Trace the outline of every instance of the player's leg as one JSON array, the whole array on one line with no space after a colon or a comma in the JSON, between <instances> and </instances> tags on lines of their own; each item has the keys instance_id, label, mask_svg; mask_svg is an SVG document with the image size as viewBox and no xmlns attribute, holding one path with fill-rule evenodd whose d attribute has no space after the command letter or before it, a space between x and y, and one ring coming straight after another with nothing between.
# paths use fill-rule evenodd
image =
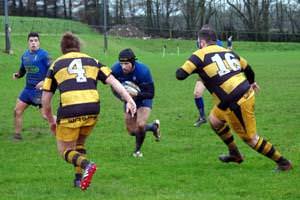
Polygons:
<instances>
[{"instance_id":1,"label":"player's leg","mask_svg":"<svg viewBox=\"0 0 300 200\"><path fill-rule=\"evenodd\" d=\"M145 129L146 133L147 131L151 131L152 132L156 142L159 142L161 138L160 125L160 121L161 120L157 119L155 120L151 123L146 124Z\"/></svg>"},{"instance_id":2,"label":"player's leg","mask_svg":"<svg viewBox=\"0 0 300 200\"><path fill-rule=\"evenodd\" d=\"M256 126L256 122L254 112L254 106L255 98L256 97L252 96L238 106L236 108L232 113L231 122L232 120L232 126L238 134L243 140L245 142L252 148L259 153L267 157L276 162L278 166L277 169L283 171L290 170L292 166L291 162L284 158L281 154L272 144L262 137L257 135Z\"/></svg>"},{"instance_id":3,"label":"player's leg","mask_svg":"<svg viewBox=\"0 0 300 200\"><path fill-rule=\"evenodd\" d=\"M211 112L209 117L209 121L212 128L215 132L226 145L228 148L229 154L227 155L220 155L219 158L222 162L227 162L225 163L232 162L241 163L243 160L243 158L234 140L233 134L232 136L229 125L226 123L224 115L225 115L224 111L221 110L215 106Z\"/></svg>"},{"instance_id":4,"label":"player's leg","mask_svg":"<svg viewBox=\"0 0 300 200\"><path fill-rule=\"evenodd\" d=\"M125 125L129 135L132 136L136 136L136 128L137 130L136 123L137 116L136 114L133 118L130 113L124 113Z\"/></svg>"},{"instance_id":5,"label":"player's leg","mask_svg":"<svg viewBox=\"0 0 300 200\"><path fill-rule=\"evenodd\" d=\"M138 157L142 157L141 148L143 144L145 137L145 128L146 124L151 112L151 109L148 107L139 107L137 110L136 128L136 148L134 154L134 156Z\"/></svg>"},{"instance_id":6,"label":"player's leg","mask_svg":"<svg viewBox=\"0 0 300 200\"><path fill-rule=\"evenodd\" d=\"M57 146L59 154L62 156L65 161L69 163L74 165L75 167L79 167L85 171L91 167L92 164L92 175L95 171L97 167L84 156L79 152L76 150L76 146L78 138L79 138L80 128L72 128L64 127L60 125L57 126L56 134ZM82 136L81 141L84 141L86 136ZM86 187L82 189L86 189L88 187Z\"/></svg>"},{"instance_id":7,"label":"player's leg","mask_svg":"<svg viewBox=\"0 0 300 200\"><path fill-rule=\"evenodd\" d=\"M150 131L152 132L154 137L155 137L155 141L159 142L161 137L160 126L160 122L158 118L151 123L146 124L145 127L145 132ZM152 99L145 99L137 103L138 108L139 107L143 107L151 109L150 110L149 114L146 115L148 115L146 120L146 122L149 117L152 109ZM144 116L146 116L145 114Z\"/></svg>"},{"instance_id":8,"label":"player's leg","mask_svg":"<svg viewBox=\"0 0 300 200\"><path fill-rule=\"evenodd\" d=\"M79 137L76 143L75 150L81 154L83 156L87 158L87 152L85 146L85 141L86 137L84 135L84 137L80 135L79 136ZM80 183L82 178L83 169L79 166L75 166L75 174L74 183L74 187L80 187Z\"/></svg>"},{"instance_id":9,"label":"player's leg","mask_svg":"<svg viewBox=\"0 0 300 200\"><path fill-rule=\"evenodd\" d=\"M20 98L18 98L16 103L14 111L14 118L15 132L14 139L17 140L21 140L22 138L21 132L22 128L22 117L25 110L25 109L30 105L26 103ZM21 95L20 97L22 97Z\"/></svg>"},{"instance_id":10,"label":"player's leg","mask_svg":"<svg viewBox=\"0 0 300 200\"><path fill-rule=\"evenodd\" d=\"M94 125L91 126L89 126L81 127L80 132L78 139L76 143L76 151L77 151L82 154L81 155L87 159L86 154L85 142L86 138L90 135L91 132L94 127ZM80 186L82 190L84 190L88 188L91 182L93 176L97 169L97 168L96 164L90 161L89 160L90 164L84 169L82 176L81 175ZM80 177L80 175L77 176Z\"/></svg>"},{"instance_id":11,"label":"player's leg","mask_svg":"<svg viewBox=\"0 0 300 200\"><path fill-rule=\"evenodd\" d=\"M203 98L202 96L205 89L205 87L201 81L197 81L195 85L194 92L194 98L195 104L197 108L199 113L199 117L198 118L194 124L195 127L199 127L200 126L204 123L206 123L206 119L205 115L204 104Z\"/></svg>"}]
</instances>

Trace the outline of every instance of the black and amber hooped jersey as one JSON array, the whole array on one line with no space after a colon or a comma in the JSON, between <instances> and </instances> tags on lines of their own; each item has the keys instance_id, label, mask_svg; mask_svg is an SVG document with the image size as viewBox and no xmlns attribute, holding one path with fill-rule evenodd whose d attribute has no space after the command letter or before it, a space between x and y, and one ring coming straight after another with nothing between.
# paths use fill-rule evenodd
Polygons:
<instances>
[{"instance_id":1,"label":"black and amber hooped jersey","mask_svg":"<svg viewBox=\"0 0 300 200\"><path fill-rule=\"evenodd\" d=\"M54 93L57 88L60 93L60 106L57 113L58 120L66 118L88 115L97 115L100 111L100 98L97 89L97 80L101 80L104 84L107 78L111 73L111 69L103 65L93 58L85 54L78 52L72 52L64 55L55 60L49 69L43 86L43 91L49 91Z\"/></svg>"},{"instance_id":2,"label":"black and amber hooped jersey","mask_svg":"<svg viewBox=\"0 0 300 200\"><path fill-rule=\"evenodd\" d=\"M240 57L232 51L216 45L211 45L202 49L196 50L193 54L184 64L181 68L189 74L195 73L199 74L199 75L207 89L213 96L219 108L224 110L228 108L230 103L238 101L249 89L250 85L243 72L243 71L248 65L246 60Z\"/></svg>"}]
</instances>

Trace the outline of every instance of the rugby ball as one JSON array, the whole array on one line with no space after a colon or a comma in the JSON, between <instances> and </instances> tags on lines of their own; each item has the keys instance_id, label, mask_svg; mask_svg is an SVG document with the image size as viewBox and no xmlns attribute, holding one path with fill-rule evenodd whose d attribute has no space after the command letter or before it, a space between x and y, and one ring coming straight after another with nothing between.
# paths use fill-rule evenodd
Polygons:
<instances>
[{"instance_id":1,"label":"rugby ball","mask_svg":"<svg viewBox=\"0 0 300 200\"><path fill-rule=\"evenodd\" d=\"M141 92L140 88L139 87L139 86L134 83L130 81L126 81L122 83L122 84L128 93L133 97L137 96L139 92Z\"/></svg>"},{"instance_id":2,"label":"rugby ball","mask_svg":"<svg viewBox=\"0 0 300 200\"><path fill-rule=\"evenodd\" d=\"M122 84L125 89L132 97L137 96L140 91L141 91L139 87L134 83L130 81L126 81L122 83ZM124 101L124 99L122 99L120 95L111 87L112 92L115 97L122 101Z\"/></svg>"}]
</instances>

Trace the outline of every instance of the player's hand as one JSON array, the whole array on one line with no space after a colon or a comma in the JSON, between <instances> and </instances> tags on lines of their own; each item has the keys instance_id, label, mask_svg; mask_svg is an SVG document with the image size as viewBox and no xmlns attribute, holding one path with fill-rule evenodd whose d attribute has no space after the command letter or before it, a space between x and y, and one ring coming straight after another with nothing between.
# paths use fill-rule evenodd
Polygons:
<instances>
[{"instance_id":1,"label":"player's hand","mask_svg":"<svg viewBox=\"0 0 300 200\"><path fill-rule=\"evenodd\" d=\"M134 101L130 101L126 103L126 113L130 113L132 118L133 116L134 118L134 116L136 112L136 105Z\"/></svg>"},{"instance_id":2,"label":"player's hand","mask_svg":"<svg viewBox=\"0 0 300 200\"><path fill-rule=\"evenodd\" d=\"M45 82L41 81L35 86L35 89L40 90L42 90L43 84Z\"/></svg>"},{"instance_id":3,"label":"player's hand","mask_svg":"<svg viewBox=\"0 0 300 200\"><path fill-rule=\"evenodd\" d=\"M52 123L49 123L50 129L53 135L55 136L56 134L56 125L57 127L56 122Z\"/></svg>"},{"instance_id":4,"label":"player's hand","mask_svg":"<svg viewBox=\"0 0 300 200\"><path fill-rule=\"evenodd\" d=\"M255 82L251 84L252 89L256 92L254 93L258 93L260 90L260 89L259 85Z\"/></svg>"},{"instance_id":5,"label":"player's hand","mask_svg":"<svg viewBox=\"0 0 300 200\"><path fill-rule=\"evenodd\" d=\"M19 73L13 73L13 77L12 77L14 80L19 78Z\"/></svg>"}]
</instances>

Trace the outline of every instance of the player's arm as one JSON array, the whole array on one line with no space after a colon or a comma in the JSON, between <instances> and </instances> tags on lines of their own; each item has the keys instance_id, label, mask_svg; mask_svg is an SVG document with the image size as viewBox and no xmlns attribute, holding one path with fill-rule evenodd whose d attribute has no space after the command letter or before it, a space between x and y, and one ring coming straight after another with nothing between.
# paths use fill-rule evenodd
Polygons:
<instances>
[{"instance_id":1,"label":"player's arm","mask_svg":"<svg viewBox=\"0 0 300 200\"><path fill-rule=\"evenodd\" d=\"M134 97L135 100L152 99L154 98L155 93L155 89L151 73L149 69L147 68L146 67L142 74L140 74L139 82L141 82L138 85L141 91Z\"/></svg>"},{"instance_id":2,"label":"player's arm","mask_svg":"<svg viewBox=\"0 0 300 200\"><path fill-rule=\"evenodd\" d=\"M23 77L26 73L25 67L24 67L23 63L22 63L19 69L19 71L13 74L13 79L18 79Z\"/></svg>"},{"instance_id":3,"label":"player's arm","mask_svg":"<svg viewBox=\"0 0 300 200\"><path fill-rule=\"evenodd\" d=\"M177 80L182 80L186 79L189 75L186 71L183 70L185 69L179 68L178 68L176 72L176 76Z\"/></svg>"},{"instance_id":4,"label":"player's arm","mask_svg":"<svg viewBox=\"0 0 300 200\"><path fill-rule=\"evenodd\" d=\"M55 135L56 126L56 122L54 116L53 118L51 102L53 96L53 92L43 91L42 96L42 113L44 118L47 119L48 122L51 130L54 135Z\"/></svg>"},{"instance_id":5,"label":"player's arm","mask_svg":"<svg viewBox=\"0 0 300 200\"><path fill-rule=\"evenodd\" d=\"M126 112L127 112L131 113L132 117L133 117L136 112L136 105L134 101L127 91L125 89L121 83L111 74L106 78L105 83L110 84L114 91L115 91L120 95L122 99L123 99L127 102L126 105Z\"/></svg>"},{"instance_id":6,"label":"player's arm","mask_svg":"<svg viewBox=\"0 0 300 200\"><path fill-rule=\"evenodd\" d=\"M108 84L112 87L113 90L117 93L127 102L126 105L126 112L131 114L132 118L135 115L136 111L136 105L134 101L127 91L125 89L121 83L113 76L112 71L111 69L105 66L97 61L98 63L99 69L100 69L98 73L97 79L102 81L103 83Z\"/></svg>"},{"instance_id":7,"label":"player's arm","mask_svg":"<svg viewBox=\"0 0 300 200\"><path fill-rule=\"evenodd\" d=\"M51 130L54 135L55 135L56 124L56 120L53 115L52 113L52 109L51 102L53 95L54 94L57 87L57 83L55 79L54 80L54 75L53 68L50 68L48 71L42 87L43 91L42 96L42 113L44 118L47 119L48 122Z\"/></svg>"},{"instance_id":8,"label":"player's arm","mask_svg":"<svg viewBox=\"0 0 300 200\"><path fill-rule=\"evenodd\" d=\"M198 65L202 64L202 62L199 58L199 57L194 54L181 66L181 67L177 69L176 74L176 78L179 80L183 80L185 79L197 69L197 67L196 62Z\"/></svg>"},{"instance_id":9,"label":"player's arm","mask_svg":"<svg viewBox=\"0 0 300 200\"><path fill-rule=\"evenodd\" d=\"M135 100L149 99L153 99L154 97L155 91L154 87L154 83L152 82L148 83L146 82L138 85L141 90L142 91L138 93L137 96L134 97Z\"/></svg>"},{"instance_id":10,"label":"player's arm","mask_svg":"<svg viewBox=\"0 0 300 200\"><path fill-rule=\"evenodd\" d=\"M247 80L248 80L255 92L259 92L260 87L259 86L256 82L255 79L255 73L251 67L244 58L241 57L240 60L241 65L242 69L242 71L243 71L245 75Z\"/></svg>"}]
</instances>

